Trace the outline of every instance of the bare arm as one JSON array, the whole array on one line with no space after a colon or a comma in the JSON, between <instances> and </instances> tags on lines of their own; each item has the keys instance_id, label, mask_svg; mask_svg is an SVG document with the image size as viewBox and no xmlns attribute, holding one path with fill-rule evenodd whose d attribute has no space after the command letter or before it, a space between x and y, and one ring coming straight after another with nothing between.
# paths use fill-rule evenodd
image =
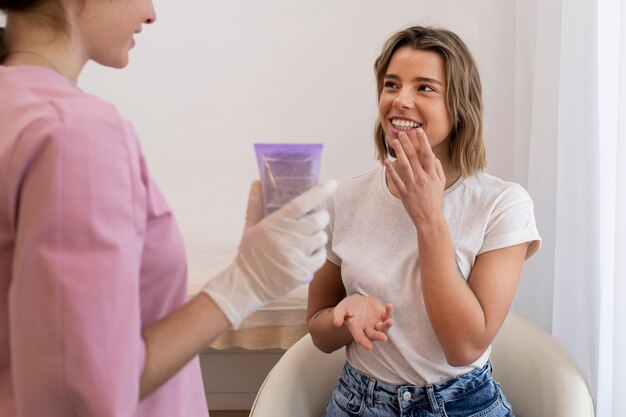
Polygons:
<instances>
[{"instance_id":1,"label":"bare arm","mask_svg":"<svg viewBox=\"0 0 626 417\"><path fill-rule=\"evenodd\" d=\"M342 347L354 341L368 350L373 349L373 341L383 342L387 340L386 333L393 324L393 310L391 304L383 305L374 297L355 294L347 295L341 279L340 268L328 261L325 265L317 274L309 289L308 325L315 344L320 350L329 353Z\"/></svg>"},{"instance_id":2,"label":"bare arm","mask_svg":"<svg viewBox=\"0 0 626 417\"><path fill-rule=\"evenodd\" d=\"M454 366L462 366L474 362L487 348L500 328L511 305L528 245L525 243L485 253L477 257L467 283L458 271L453 246L447 224L442 212L441 207L446 178L441 162L436 158L423 131L419 129L411 142L405 133L392 143L398 157L397 169L388 164L390 176L408 213L416 227L419 253L422 290L428 316L449 363Z\"/></svg>"},{"instance_id":3,"label":"bare arm","mask_svg":"<svg viewBox=\"0 0 626 417\"><path fill-rule=\"evenodd\" d=\"M457 269L452 245L447 227L444 223L423 225L418 233L422 288L427 312L436 335L444 350L448 362L454 366L462 366L472 363L482 355L498 332L510 308L519 278L528 243L518 245L488 252L478 256L467 283Z\"/></svg>"},{"instance_id":4,"label":"bare arm","mask_svg":"<svg viewBox=\"0 0 626 417\"><path fill-rule=\"evenodd\" d=\"M346 326L336 327L333 323L333 311L335 306L346 296L346 292L342 282L341 276L340 267L327 260L325 264L315 275L309 286L307 312L307 321L308 329L315 345L321 350L327 353L332 352L348 344L353 340L352 336Z\"/></svg>"},{"instance_id":5,"label":"bare arm","mask_svg":"<svg viewBox=\"0 0 626 417\"><path fill-rule=\"evenodd\" d=\"M241 321L259 307L308 281L308 277L324 263L326 254L324 247L328 236L323 232L328 220L328 213L324 211L309 212L336 189L336 182L330 181L317 186L290 201L279 210L263 218L262 209L261 184L256 180L251 186L244 233L240 243L237 256L230 266L207 282L201 293L162 320L143 328L142 333L147 351L146 361L140 380L140 398L147 396L165 382L192 358L206 347L232 324L236 328Z\"/></svg>"},{"instance_id":6,"label":"bare arm","mask_svg":"<svg viewBox=\"0 0 626 417\"><path fill-rule=\"evenodd\" d=\"M140 382L140 399L147 397L176 373L188 362L200 352L208 347L213 340L230 327L230 322L210 297L205 293L200 293L171 314L159 321L143 328L142 334L146 347L146 359Z\"/></svg>"}]
</instances>

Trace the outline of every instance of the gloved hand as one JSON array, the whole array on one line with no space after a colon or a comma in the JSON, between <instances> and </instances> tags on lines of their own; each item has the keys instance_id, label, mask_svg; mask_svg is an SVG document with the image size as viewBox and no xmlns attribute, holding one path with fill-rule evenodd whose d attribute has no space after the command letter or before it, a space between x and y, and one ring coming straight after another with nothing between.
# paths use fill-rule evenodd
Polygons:
<instances>
[{"instance_id":1,"label":"gloved hand","mask_svg":"<svg viewBox=\"0 0 626 417\"><path fill-rule=\"evenodd\" d=\"M309 282L314 272L324 264L326 259L325 245L328 237L324 230L329 220L328 211L320 210L310 213L337 188L337 182L332 180L314 187L291 201L275 212L263 218L261 186L258 181L253 182L250 190L245 227L236 258L228 268L212 279L204 286L203 291L210 295L229 320L233 328L238 328L242 320L257 309L276 298L283 296L298 286Z\"/></svg>"}]
</instances>

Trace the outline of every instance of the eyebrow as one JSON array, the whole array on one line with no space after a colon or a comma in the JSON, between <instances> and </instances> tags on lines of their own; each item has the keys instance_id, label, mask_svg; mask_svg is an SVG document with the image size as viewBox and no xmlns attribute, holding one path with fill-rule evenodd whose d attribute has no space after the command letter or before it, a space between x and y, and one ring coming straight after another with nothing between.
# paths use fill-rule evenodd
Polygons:
<instances>
[{"instance_id":1,"label":"eyebrow","mask_svg":"<svg viewBox=\"0 0 626 417\"><path fill-rule=\"evenodd\" d=\"M444 85L442 82L435 79L430 78L426 77L417 77L413 80L419 82L424 82L436 84L442 86ZM400 80L400 77L394 74L386 74L383 78L388 78L396 80Z\"/></svg>"}]
</instances>

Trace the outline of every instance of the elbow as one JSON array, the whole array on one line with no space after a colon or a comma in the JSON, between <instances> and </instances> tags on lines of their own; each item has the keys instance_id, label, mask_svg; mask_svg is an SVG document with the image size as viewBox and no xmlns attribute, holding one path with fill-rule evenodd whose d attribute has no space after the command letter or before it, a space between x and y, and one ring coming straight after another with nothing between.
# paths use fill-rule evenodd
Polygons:
<instances>
[{"instance_id":1,"label":"elbow","mask_svg":"<svg viewBox=\"0 0 626 417\"><path fill-rule=\"evenodd\" d=\"M329 354L333 353L333 352L338 349L336 347L321 343L320 342L313 339L313 343L318 349L324 353Z\"/></svg>"},{"instance_id":2,"label":"elbow","mask_svg":"<svg viewBox=\"0 0 626 417\"><path fill-rule=\"evenodd\" d=\"M312 326L308 326L309 333L314 346L324 353L328 354L332 353L341 347L340 345L339 348L325 338L318 334L317 335L316 329L312 328Z\"/></svg>"},{"instance_id":3,"label":"elbow","mask_svg":"<svg viewBox=\"0 0 626 417\"><path fill-rule=\"evenodd\" d=\"M451 366L456 367L461 367L470 365L477 361L482 355L485 351L485 349L478 349L474 347L468 346L458 346L448 349L444 349L444 352L447 363Z\"/></svg>"},{"instance_id":4,"label":"elbow","mask_svg":"<svg viewBox=\"0 0 626 417\"><path fill-rule=\"evenodd\" d=\"M332 353L332 352L337 349L334 349L328 343L324 343L324 341L320 338L315 336L313 332L312 333L310 328L309 331L310 335L313 343L316 348L325 353L328 354Z\"/></svg>"}]
</instances>

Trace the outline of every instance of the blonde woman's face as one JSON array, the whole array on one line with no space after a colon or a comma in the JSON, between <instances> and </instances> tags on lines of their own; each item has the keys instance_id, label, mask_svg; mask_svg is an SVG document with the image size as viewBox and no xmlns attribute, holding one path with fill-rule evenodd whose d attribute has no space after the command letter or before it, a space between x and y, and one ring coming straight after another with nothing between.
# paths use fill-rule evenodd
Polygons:
<instances>
[{"instance_id":1,"label":"blonde woman's face","mask_svg":"<svg viewBox=\"0 0 626 417\"><path fill-rule=\"evenodd\" d=\"M385 75L379 101L379 114L382 126L388 142L396 139L401 131L410 132L420 127L424 129L431 146L437 155L447 155L449 147L449 138L452 127L451 119L447 109L446 100L446 81L445 64L443 58L435 52L402 47L393 54ZM416 135L409 135L410 139Z\"/></svg>"}]
</instances>

